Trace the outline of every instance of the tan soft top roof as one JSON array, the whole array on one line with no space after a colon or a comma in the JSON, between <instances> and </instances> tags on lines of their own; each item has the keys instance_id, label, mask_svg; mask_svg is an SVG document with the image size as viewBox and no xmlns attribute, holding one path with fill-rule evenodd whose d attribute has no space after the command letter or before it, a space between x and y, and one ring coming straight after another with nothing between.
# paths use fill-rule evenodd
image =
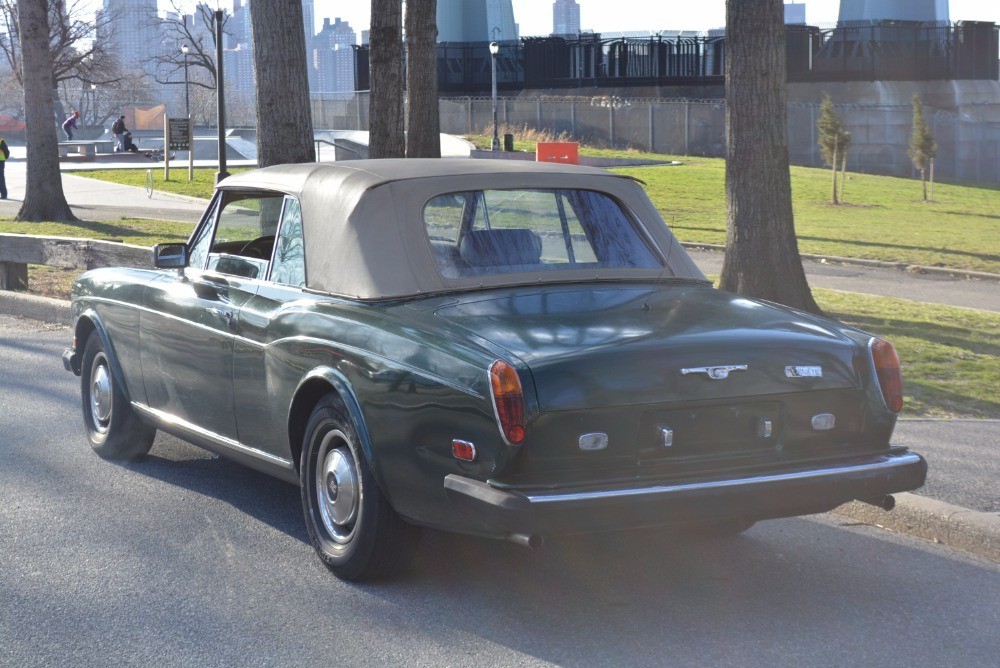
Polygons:
<instances>
[{"instance_id":1,"label":"tan soft top roof","mask_svg":"<svg viewBox=\"0 0 1000 668\"><path fill-rule=\"evenodd\" d=\"M389 160L355 160L332 164L307 163L267 167L228 177L217 186L222 190L272 190L295 196L301 201L306 255L306 273L308 289L365 300L390 299L459 289L575 279L574 271L542 272L458 279L442 278L434 260L423 220L423 206L436 195L470 190L533 188L582 188L609 193L633 212L667 259L668 271L607 269L600 271L596 278L643 278L677 277L705 279L667 228L640 185L628 177L589 167L497 159L393 159ZM595 278L593 269L578 278Z\"/></svg>"}]
</instances>

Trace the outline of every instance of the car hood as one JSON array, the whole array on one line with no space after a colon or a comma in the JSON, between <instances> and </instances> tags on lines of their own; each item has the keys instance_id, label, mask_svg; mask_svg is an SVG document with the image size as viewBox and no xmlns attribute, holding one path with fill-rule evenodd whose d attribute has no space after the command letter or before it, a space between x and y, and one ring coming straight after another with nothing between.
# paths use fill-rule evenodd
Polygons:
<instances>
[{"instance_id":1,"label":"car hood","mask_svg":"<svg viewBox=\"0 0 1000 668\"><path fill-rule=\"evenodd\" d=\"M552 288L458 297L458 301L435 310L437 316L510 352L528 367L536 388L539 408L544 411L772 395L795 391L840 389L859 386L864 348L844 334L844 329L831 321L699 285L679 284L636 287Z\"/></svg>"}]
</instances>

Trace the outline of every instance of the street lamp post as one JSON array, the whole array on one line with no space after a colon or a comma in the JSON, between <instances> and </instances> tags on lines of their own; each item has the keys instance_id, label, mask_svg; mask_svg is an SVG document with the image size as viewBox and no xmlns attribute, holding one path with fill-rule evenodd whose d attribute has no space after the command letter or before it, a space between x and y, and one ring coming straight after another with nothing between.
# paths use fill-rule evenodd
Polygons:
<instances>
[{"instance_id":1,"label":"street lamp post","mask_svg":"<svg viewBox=\"0 0 1000 668\"><path fill-rule=\"evenodd\" d=\"M215 13L216 64L217 107L218 125L218 162L219 170L216 175L216 184L228 176L226 161L225 120L225 112L223 66L223 19L224 13L222 9L218 8Z\"/></svg>"},{"instance_id":2,"label":"street lamp post","mask_svg":"<svg viewBox=\"0 0 1000 668\"><path fill-rule=\"evenodd\" d=\"M500 151L500 146L498 133L497 112L497 58L499 50L499 44L495 41L490 43L489 48L491 56L492 68L492 116L493 126L492 151Z\"/></svg>"},{"instance_id":3,"label":"street lamp post","mask_svg":"<svg viewBox=\"0 0 1000 668\"><path fill-rule=\"evenodd\" d=\"M185 98L185 107L186 117L190 118L189 84L188 69L188 61L189 47L186 43L181 46L181 50L183 55L184 65Z\"/></svg>"}]
</instances>

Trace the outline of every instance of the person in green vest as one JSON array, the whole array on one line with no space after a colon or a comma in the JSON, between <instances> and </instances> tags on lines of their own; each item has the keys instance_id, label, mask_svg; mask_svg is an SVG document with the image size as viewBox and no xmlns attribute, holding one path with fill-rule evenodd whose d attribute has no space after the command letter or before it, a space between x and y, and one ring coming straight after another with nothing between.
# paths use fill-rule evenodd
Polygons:
<instances>
[{"instance_id":1,"label":"person in green vest","mask_svg":"<svg viewBox=\"0 0 1000 668\"><path fill-rule=\"evenodd\" d=\"M9 148L4 138L0 138L0 199L6 200L8 197L8 193L5 178L5 163L10 154Z\"/></svg>"}]
</instances>

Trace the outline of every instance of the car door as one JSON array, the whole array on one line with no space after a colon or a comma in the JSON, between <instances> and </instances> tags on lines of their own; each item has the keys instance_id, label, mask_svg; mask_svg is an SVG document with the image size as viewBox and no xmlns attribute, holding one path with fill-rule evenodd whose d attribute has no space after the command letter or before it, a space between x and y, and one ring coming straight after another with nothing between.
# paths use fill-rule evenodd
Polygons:
<instances>
[{"instance_id":1,"label":"car door","mask_svg":"<svg viewBox=\"0 0 1000 668\"><path fill-rule=\"evenodd\" d=\"M288 458L288 410L291 394L301 378L302 370L294 367L294 362L286 357L282 342L292 340L298 335L296 314L305 315L314 296L305 294L305 264L300 202L295 198L287 195L283 200L281 220L275 239L274 249L268 277L243 307L241 314L241 335L236 342L234 356L235 404L238 431L241 444L292 465Z\"/></svg>"},{"instance_id":2,"label":"car door","mask_svg":"<svg viewBox=\"0 0 1000 668\"><path fill-rule=\"evenodd\" d=\"M240 309L256 292L266 271L277 218L273 201L282 197L271 193L220 193L190 242L191 266L183 273L165 275L150 283L144 296L144 309L140 321L141 358L148 406L164 416L217 440L238 442L234 405L233 370L234 345L240 330Z\"/></svg>"}]
</instances>

